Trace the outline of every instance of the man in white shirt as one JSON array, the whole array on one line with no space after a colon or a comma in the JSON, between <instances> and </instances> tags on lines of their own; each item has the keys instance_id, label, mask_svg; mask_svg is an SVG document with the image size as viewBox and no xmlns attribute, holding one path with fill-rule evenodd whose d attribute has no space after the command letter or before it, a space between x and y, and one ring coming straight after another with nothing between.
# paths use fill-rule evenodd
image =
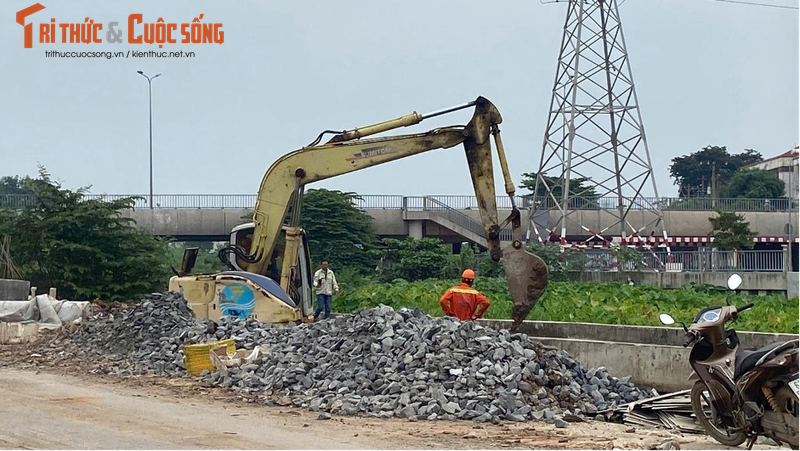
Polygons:
<instances>
[{"instance_id":1,"label":"man in white shirt","mask_svg":"<svg viewBox=\"0 0 800 451\"><path fill-rule=\"evenodd\" d=\"M333 271L329 269L327 260L321 261L321 268L315 272L313 279L313 283L317 293L317 307L314 314L314 321L321 314L324 308L324 319L328 319L330 316L332 300L332 295L339 292L339 288Z\"/></svg>"}]
</instances>

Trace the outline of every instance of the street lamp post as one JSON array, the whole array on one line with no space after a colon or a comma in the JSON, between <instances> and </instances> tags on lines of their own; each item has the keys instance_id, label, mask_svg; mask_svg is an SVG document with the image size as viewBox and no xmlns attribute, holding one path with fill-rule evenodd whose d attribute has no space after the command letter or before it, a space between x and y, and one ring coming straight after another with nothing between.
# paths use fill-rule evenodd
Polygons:
<instances>
[{"instance_id":1,"label":"street lamp post","mask_svg":"<svg viewBox=\"0 0 800 451\"><path fill-rule=\"evenodd\" d=\"M149 205L152 210L153 208L153 158L152 135L152 80L160 76L160 73L152 77L149 77L142 72L144 71L138 71L136 72L148 80L149 104L149 142L150 146L149 161L150 178L149 195Z\"/></svg>"}]
</instances>

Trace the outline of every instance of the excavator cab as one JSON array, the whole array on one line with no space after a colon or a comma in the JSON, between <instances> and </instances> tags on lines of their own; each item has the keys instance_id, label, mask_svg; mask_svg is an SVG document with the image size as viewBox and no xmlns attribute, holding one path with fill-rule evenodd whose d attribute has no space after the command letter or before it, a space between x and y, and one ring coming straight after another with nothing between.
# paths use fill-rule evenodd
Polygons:
<instances>
[{"instance_id":1,"label":"excavator cab","mask_svg":"<svg viewBox=\"0 0 800 451\"><path fill-rule=\"evenodd\" d=\"M313 315L312 268L305 234L301 233L298 250L297 265L293 270L286 291L279 285L283 247L281 243L284 239L279 239L265 276L248 272L244 268L246 262L234 253L226 253L227 263L231 270L216 274L202 275L190 275L188 271L171 278L169 285L169 290L181 292L197 317L216 320L224 316L244 318L251 317L265 322L288 323L308 320ZM250 251L254 226L252 222L235 227L230 234L230 244L240 248L245 253Z\"/></svg>"},{"instance_id":2,"label":"excavator cab","mask_svg":"<svg viewBox=\"0 0 800 451\"><path fill-rule=\"evenodd\" d=\"M305 234L301 228L297 251L297 267L290 270L288 286L285 290L288 295L303 312L305 317L313 311L312 277L313 273L308 244ZM265 276L280 284L286 233L288 227L284 226L280 235L276 240L272 256L266 270ZM250 253L255 225L251 223L246 223L233 228L230 235L230 244L242 250L244 254ZM226 254L229 267L236 271L246 271L247 262L236 253L230 252Z\"/></svg>"}]
</instances>

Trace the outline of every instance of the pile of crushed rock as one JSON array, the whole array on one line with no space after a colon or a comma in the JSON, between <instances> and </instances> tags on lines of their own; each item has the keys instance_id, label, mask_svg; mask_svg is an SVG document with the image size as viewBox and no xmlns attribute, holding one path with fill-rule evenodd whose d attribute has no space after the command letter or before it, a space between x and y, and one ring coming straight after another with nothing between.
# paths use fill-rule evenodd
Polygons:
<instances>
[{"instance_id":1,"label":"pile of crushed rock","mask_svg":"<svg viewBox=\"0 0 800 451\"><path fill-rule=\"evenodd\" d=\"M234 337L238 348L252 349L259 345L269 351L251 363L201 375L199 379L249 396L258 395L282 405L291 405L334 414L405 418L411 420L461 419L483 422L542 420L566 427L565 419L575 419L577 415L594 416L598 411L651 396L655 393L637 388L627 377L612 377L605 368L586 369L564 352L547 348L524 334L515 334L449 318L433 318L416 309L394 311L391 307L381 306L315 323L280 327L250 319L224 318L217 323L196 319L179 293L149 294L141 303L120 312L93 318L55 345L74 359L101 362L108 372L122 376L148 374L187 378L181 346Z\"/></svg>"}]
</instances>

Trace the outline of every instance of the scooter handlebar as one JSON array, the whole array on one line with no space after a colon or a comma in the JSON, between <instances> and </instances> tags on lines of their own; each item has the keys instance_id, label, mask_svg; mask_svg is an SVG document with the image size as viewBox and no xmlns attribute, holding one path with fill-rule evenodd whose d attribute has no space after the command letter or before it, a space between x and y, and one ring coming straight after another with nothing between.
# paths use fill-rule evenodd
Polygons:
<instances>
[{"instance_id":1,"label":"scooter handlebar","mask_svg":"<svg viewBox=\"0 0 800 451\"><path fill-rule=\"evenodd\" d=\"M754 303L750 303L740 307L737 307L737 313L740 313L744 311L753 307L754 305Z\"/></svg>"},{"instance_id":2,"label":"scooter handlebar","mask_svg":"<svg viewBox=\"0 0 800 451\"><path fill-rule=\"evenodd\" d=\"M687 340L683 343L683 347L687 347L694 342L697 338L697 337L696 333L692 331L688 331L686 335L687 335Z\"/></svg>"}]
</instances>

